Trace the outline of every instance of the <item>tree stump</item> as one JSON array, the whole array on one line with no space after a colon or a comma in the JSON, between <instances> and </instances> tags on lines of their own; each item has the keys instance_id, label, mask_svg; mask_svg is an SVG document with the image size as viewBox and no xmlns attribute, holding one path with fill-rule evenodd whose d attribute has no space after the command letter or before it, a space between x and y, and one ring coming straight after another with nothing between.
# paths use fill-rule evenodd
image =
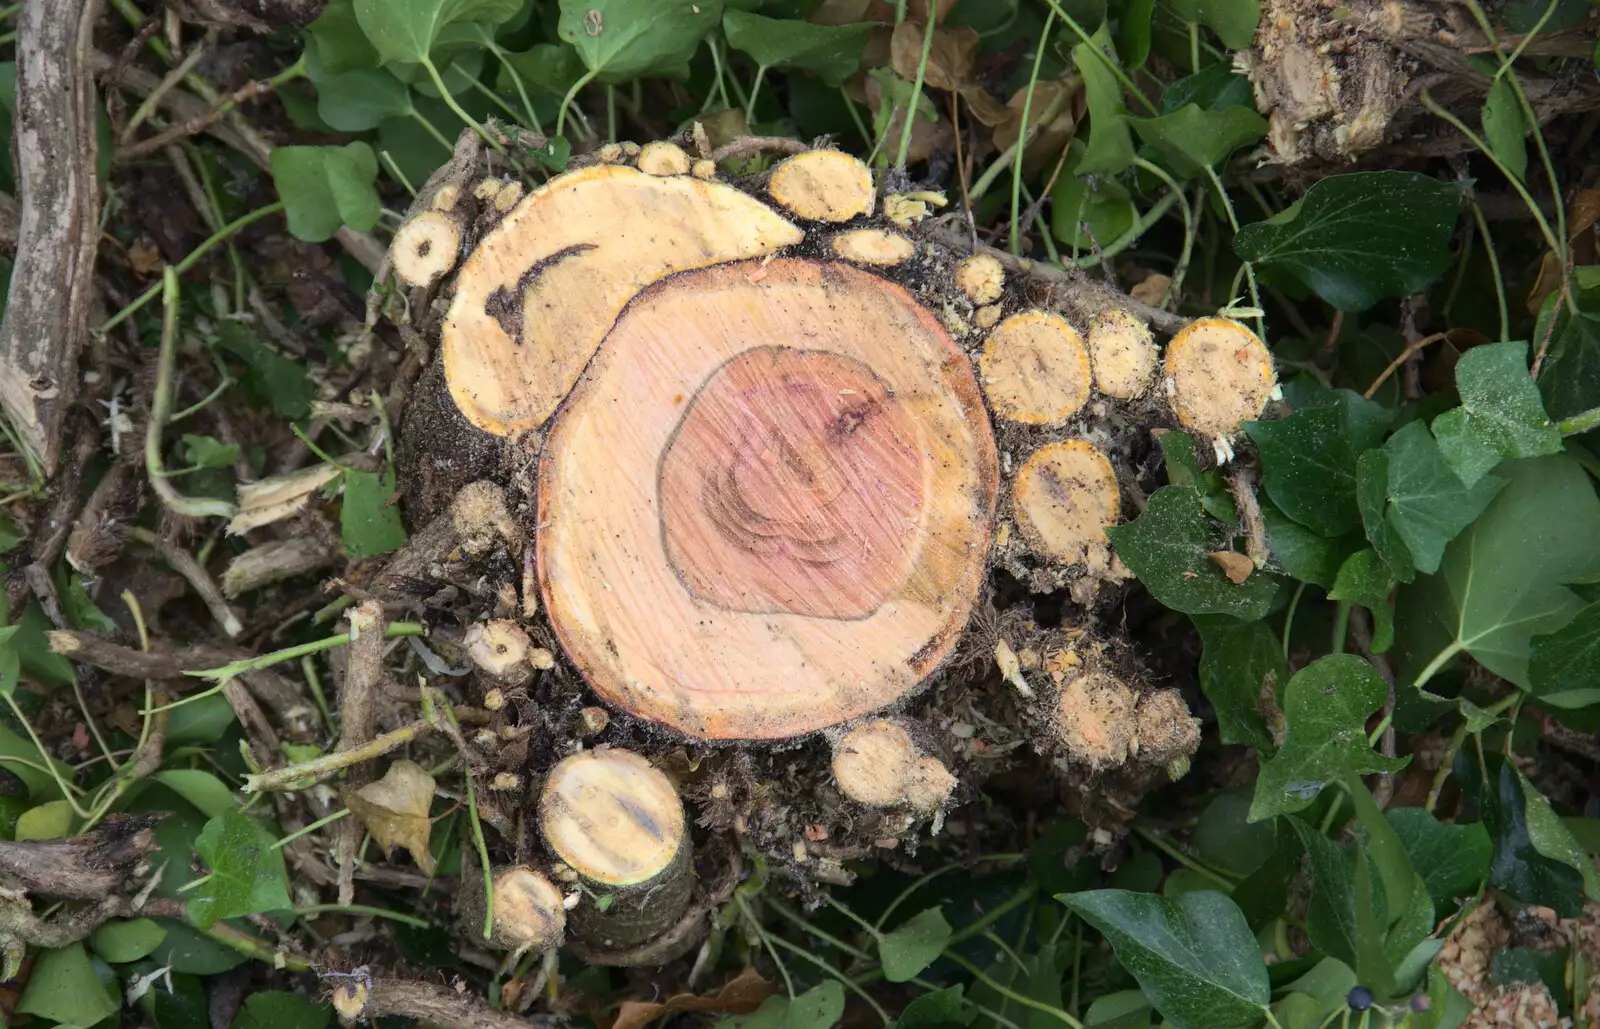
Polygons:
<instances>
[{"instance_id":1,"label":"tree stump","mask_svg":"<svg viewBox=\"0 0 1600 1029\"><path fill-rule=\"evenodd\" d=\"M550 878L571 883L569 933L587 960L637 964L693 944L684 934L718 904L716 864L695 827L732 830L799 875L847 876L834 854L868 854L933 827L996 765L942 730L960 704L986 704L985 719L1082 780L1122 773L1144 786L1181 771L1198 740L1181 695L1154 685L1129 650L1094 628L1130 579L1104 531L1152 489L1153 430L1188 428L1219 454L1276 389L1270 357L1242 324L1206 319L1163 356L1136 310L1103 288L1031 282L990 253L962 254L883 217L869 168L826 148L799 153L758 176L723 182L709 159L666 144L608 148L533 190L451 164L448 182L429 184L396 241L395 259L438 355L410 400L400 446L408 515L427 528L391 564L395 591L460 583L426 603L454 613L498 720L499 766L532 788ZM1064 590L1079 628L1038 626L1016 611L978 616L1008 576L1035 590Z\"/></svg>"}]
</instances>

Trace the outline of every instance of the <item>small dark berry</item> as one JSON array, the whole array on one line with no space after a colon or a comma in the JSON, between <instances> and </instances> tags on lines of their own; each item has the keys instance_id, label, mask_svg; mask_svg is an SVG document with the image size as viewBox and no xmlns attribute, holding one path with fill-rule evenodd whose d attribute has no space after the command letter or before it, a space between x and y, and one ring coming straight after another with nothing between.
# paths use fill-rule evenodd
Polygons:
<instances>
[{"instance_id":1,"label":"small dark berry","mask_svg":"<svg viewBox=\"0 0 1600 1029\"><path fill-rule=\"evenodd\" d=\"M1369 989L1359 985L1352 988L1347 997L1347 1005L1353 1011L1366 1011L1373 1005L1375 997Z\"/></svg>"},{"instance_id":2,"label":"small dark berry","mask_svg":"<svg viewBox=\"0 0 1600 1029\"><path fill-rule=\"evenodd\" d=\"M1431 998L1426 993L1420 993L1415 995L1411 999L1410 1004L1411 1010L1418 1013L1427 1012L1431 1007Z\"/></svg>"}]
</instances>

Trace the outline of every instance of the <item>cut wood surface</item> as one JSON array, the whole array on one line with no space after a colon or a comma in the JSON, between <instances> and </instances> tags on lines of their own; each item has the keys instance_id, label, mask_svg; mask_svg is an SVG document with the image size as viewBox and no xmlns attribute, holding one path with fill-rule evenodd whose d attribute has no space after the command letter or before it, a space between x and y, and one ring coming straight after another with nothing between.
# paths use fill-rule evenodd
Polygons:
<instances>
[{"instance_id":1,"label":"cut wood surface","mask_svg":"<svg viewBox=\"0 0 1600 1029\"><path fill-rule=\"evenodd\" d=\"M1115 472L1106 456L1085 440L1067 440L1045 446L1029 457L1018 471L1013 489L1014 514L1026 542L1046 558L1064 564L1086 564L1093 568L1105 568L1109 557L1109 542L1103 528L1119 521L1120 495Z\"/></svg>"},{"instance_id":2,"label":"cut wood surface","mask_svg":"<svg viewBox=\"0 0 1600 1029\"><path fill-rule=\"evenodd\" d=\"M1199 319L1178 332L1167 346L1165 354L1166 389L1172 411L1184 428L1212 437L1225 438L1236 433L1240 422L1259 417L1277 385L1272 357L1255 333L1239 322L1219 317Z\"/></svg>"},{"instance_id":3,"label":"cut wood surface","mask_svg":"<svg viewBox=\"0 0 1600 1029\"><path fill-rule=\"evenodd\" d=\"M911 258L915 252L915 246L908 238L898 233L880 229L852 229L841 233L832 240L832 248L839 257L865 264L889 266L899 264Z\"/></svg>"},{"instance_id":4,"label":"cut wood surface","mask_svg":"<svg viewBox=\"0 0 1600 1029\"><path fill-rule=\"evenodd\" d=\"M1061 425L1078 412L1088 398L1091 384L1090 360L1080 335L1064 318L1051 312L1032 310L1009 316L994 329L984 347L979 362L985 394L998 415L1014 422L1035 425Z\"/></svg>"},{"instance_id":5,"label":"cut wood surface","mask_svg":"<svg viewBox=\"0 0 1600 1029\"><path fill-rule=\"evenodd\" d=\"M547 611L563 647L601 697L640 716L704 738L786 738L834 725L896 701L938 667L965 626L983 578L998 474L993 439L969 364L934 317L899 286L844 264L779 259L726 265L676 276L643 292L619 320L555 423L541 455L537 568Z\"/></svg>"},{"instance_id":6,"label":"cut wood surface","mask_svg":"<svg viewBox=\"0 0 1600 1029\"><path fill-rule=\"evenodd\" d=\"M686 840L684 807L671 781L645 758L626 750L599 747L559 761L547 778L539 799L539 827L555 855L587 880L609 886L633 886L648 882L670 868Z\"/></svg>"},{"instance_id":7,"label":"cut wood surface","mask_svg":"<svg viewBox=\"0 0 1600 1029\"><path fill-rule=\"evenodd\" d=\"M564 174L528 196L471 252L457 279L457 291L443 324L440 346L449 390L459 410L475 426L500 436L540 426L568 393L623 308L645 286L671 274L727 261L762 256L801 241L800 229L771 211L767 206L729 186L683 176L657 177L622 166L604 165Z\"/></svg>"},{"instance_id":8,"label":"cut wood surface","mask_svg":"<svg viewBox=\"0 0 1600 1029\"><path fill-rule=\"evenodd\" d=\"M773 171L768 186L769 193L777 203L800 218L816 221L843 222L860 215L873 213L875 194L870 168L856 157L837 150L813 150L793 156L780 163Z\"/></svg>"},{"instance_id":9,"label":"cut wood surface","mask_svg":"<svg viewBox=\"0 0 1600 1029\"><path fill-rule=\"evenodd\" d=\"M953 791L957 780L937 758L919 753L908 730L892 721L877 718L852 728L835 744L832 765L835 780L844 795L860 803L876 807L904 806L920 813L930 813L941 807Z\"/></svg>"},{"instance_id":10,"label":"cut wood surface","mask_svg":"<svg viewBox=\"0 0 1600 1029\"><path fill-rule=\"evenodd\" d=\"M1087 346L1096 387L1105 395L1120 399L1131 399L1143 393L1153 378L1159 358L1149 327L1136 316L1122 309L1111 308L1101 312L1091 323L1087 338Z\"/></svg>"}]
</instances>

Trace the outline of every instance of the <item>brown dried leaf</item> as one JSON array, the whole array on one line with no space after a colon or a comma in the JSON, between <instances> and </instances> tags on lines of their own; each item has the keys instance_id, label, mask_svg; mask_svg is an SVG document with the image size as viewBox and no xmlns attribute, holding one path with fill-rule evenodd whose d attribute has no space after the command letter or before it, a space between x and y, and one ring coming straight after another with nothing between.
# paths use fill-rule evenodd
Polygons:
<instances>
[{"instance_id":1,"label":"brown dried leaf","mask_svg":"<svg viewBox=\"0 0 1600 1029\"><path fill-rule=\"evenodd\" d=\"M1160 306L1172 284L1172 277L1161 273L1151 273L1141 282L1135 285L1130 289L1129 294L1133 299L1150 306Z\"/></svg>"},{"instance_id":2,"label":"brown dried leaf","mask_svg":"<svg viewBox=\"0 0 1600 1029\"><path fill-rule=\"evenodd\" d=\"M978 122L988 128L994 128L1011 116L1011 111L982 87L974 84L969 84L960 88L958 92L967 105L972 117Z\"/></svg>"},{"instance_id":3,"label":"brown dried leaf","mask_svg":"<svg viewBox=\"0 0 1600 1029\"><path fill-rule=\"evenodd\" d=\"M1236 585L1245 582L1255 569L1254 563L1247 555L1232 551L1218 551L1210 553L1210 557L1219 567L1230 581Z\"/></svg>"},{"instance_id":4,"label":"brown dried leaf","mask_svg":"<svg viewBox=\"0 0 1600 1029\"><path fill-rule=\"evenodd\" d=\"M769 997L777 993L777 985L763 978L752 968L747 968L714 994L703 996L688 994L674 995L664 1002L624 1001L610 1029L644 1029L665 1014L688 1011L721 1014L744 1014L755 1011Z\"/></svg>"},{"instance_id":5,"label":"brown dried leaf","mask_svg":"<svg viewBox=\"0 0 1600 1029\"><path fill-rule=\"evenodd\" d=\"M421 766L409 760L399 759L390 765L383 778L356 791L344 790L344 801L388 855L396 845L406 848L419 868L430 875L434 872L434 861L429 849L430 829L429 811L435 790L435 780Z\"/></svg>"},{"instance_id":6,"label":"brown dried leaf","mask_svg":"<svg viewBox=\"0 0 1600 1029\"><path fill-rule=\"evenodd\" d=\"M1028 108L1028 121L1034 133L1024 152L1024 172L1031 175L1046 161L1054 159L1075 135L1077 125L1085 110L1082 81L1076 77L1063 81L1041 81L1036 84L1032 101ZM1003 151L1015 144L1021 133L1024 107L1027 103L1027 88L1017 91L1007 102L1007 117L994 128L994 144ZM1053 106L1059 108L1047 124L1040 125Z\"/></svg>"},{"instance_id":7,"label":"brown dried leaf","mask_svg":"<svg viewBox=\"0 0 1600 1029\"><path fill-rule=\"evenodd\" d=\"M961 26L953 29L935 28L931 42L923 81L928 87L943 90L956 90L966 84L970 78L979 43L977 32L969 26ZM891 38L891 63L896 73L909 81L915 81L920 60L925 32L925 23L920 24L907 20L896 25Z\"/></svg>"}]
</instances>

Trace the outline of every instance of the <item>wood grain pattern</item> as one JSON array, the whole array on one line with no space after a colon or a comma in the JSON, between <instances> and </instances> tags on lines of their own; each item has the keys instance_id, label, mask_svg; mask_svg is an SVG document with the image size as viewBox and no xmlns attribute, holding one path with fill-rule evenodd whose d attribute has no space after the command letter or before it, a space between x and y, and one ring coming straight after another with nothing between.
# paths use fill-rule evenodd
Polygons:
<instances>
[{"instance_id":1,"label":"wood grain pattern","mask_svg":"<svg viewBox=\"0 0 1600 1029\"><path fill-rule=\"evenodd\" d=\"M727 185L685 177L655 177L626 167L605 165L564 174L527 196L474 250L463 265L441 335L442 358L450 393L461 413L478 428L502 436L537 427L546 421L569 391L626 304L642 287L674 273L737 259L764 256L801 241L801 231L760 202Z\"/></svg>"},{"instance_id":2,"label":"wood grain pattern","mask_svg":"<svg viewBox=\"0 0 1600 1029\"><path fill-rule=\"evenodd\" d=\"M1251 329L1231 319L1213 317L1196 320L1179 332L1167 345L1165 357L1166 390L1172 411L1185 429L1221 439L1236 433L1240 422L1260 416L1276 385L1272 356Z\"/></svg>"},{"instance_id":3,"label":"wood grain pattern","mask_svg":"<svg viewBox=\"0 0 1600 1029\"><path fill-rule=\"evenodd\" d=\"M585 878L609 886L631 886L647 882L671 867L685 841L686 825L683 805L669 778L646 759L630 751L599 747L562 760L550 771L539 797L539 827L555 855Z\"/></svg>"},{"instance_id":4,"label":"wood grain pattern","mask_svg":"<svg viewBox=\"0 0 1600 1029\"><path fill-rule=\"evenodd\" d=\"M1006 317L992 332L979 358L984 391L997 415L1012 421L1032 425L1062 425L1080 410L1090 394L1091 378L1089 357L1080 335L1064 318L1051 312L1032 310Z\"/></svg>"},{"instance_id":5,"label":"wood grain pattern","mask_svg":"<svg viewBox=\"0 0 1600 1029\"><path fill-rule=\"evenodd\" d=\"M768 190L774 201L797 216L808 220L834 222L843 222L863 214L871 214L875 205L875 193L870 169L860 159L841 151L824 149L805 152L786 159L775 168L769 181Z\"/></svg>"},{"instance_id":6,"label":"wood grain pattern","mask_svg":"<svg viewBox=\"0 0 1600 1029\"><path fill-rule=\"evenodd\" d=\"M984 573L997 479L993 439L969 364L936 320L901 287L841 263L778 259L730 264L680 275L644 291L622 317L555 422L540 461L538 567L546 607L562 645L601 697L638 715L705 739L782 739L823 728L884 706L911 691L941 663L967 620Z\"/></svg>"},{"instance_id":7,"label":"wood grain pattern","mask_svg":"<svg viewBox=\"0 0 1600 1029\"><path fill-rule=\"evenodd\" d=\"M1119 522L1120 496L1115 473L1107 457L1085 440L1067 440L1045 446L1030 456L1018 471L1013 492L1016 519L1025 540L1042 555L1061 564L1084 564L1102 570L1109 562L1109 542L1103 528Z\"/></svg>"}]
</instances>

